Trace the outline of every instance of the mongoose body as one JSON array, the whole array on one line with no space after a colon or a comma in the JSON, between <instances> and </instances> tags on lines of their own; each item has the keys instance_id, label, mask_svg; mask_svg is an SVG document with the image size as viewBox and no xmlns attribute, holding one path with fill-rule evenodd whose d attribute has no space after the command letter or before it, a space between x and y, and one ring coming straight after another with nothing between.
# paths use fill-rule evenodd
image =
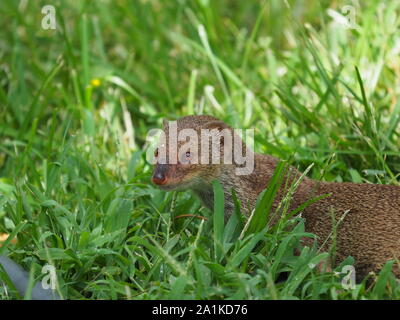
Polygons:
<instances>
[{"instance_id":1,"label":"mongoose body","mask_svg":"<svg viewBox=\"0 0 400 320\"><path fill-rule=\"evenodd\" d=\"M355 260L357 279L361 278L371 271L379 271L386 261L400 258L400 187L387 185L346 183L333 183L317 181L304 177L294 193L291 203L291 209L296 208L307 201L321 195L329 194L328 196L306 207L301 213L305 221L306 231L317 235L317 246L325 244L327 248L320 248L327 251L332 237L333 217L338 223L336 231L336 262L338 263L351 255ZM253 153L254 159L254 167L250 174L237 175L235 169L239 166L235 162L228 164L222 162L206 164L198 163L192 164L193 155L201 152L201 147L182 154L177 154L176 163L171 163L171 149L169 128L165 122L164 129L166 140L158 149L166 152L166 163L159 163L155 165L152 181L164 190L191 190L198 195L206 207L213 209L213 192L212 181L219 180L224 189L225 197L225 212L228 217L234 209L233 201L231 197L231 189L234 189L245 213L250 214L248 208L253 208L260 193L267 187L279 160L269 155ZM177 124L178 132L183 129L190 128L200 134L201 129L213 129L216 135L226 128L233 130L225 124L212 116L188 116L178 119ZM295 168L289 168L293 178L299 177L300 173ZM392 270L400 277L399 268L396 262ZM276 208L283 194L279 194L272 208ZM226 149L211 150L210 154L217 152L226 153ZM243 150L253 152L245 146ZM181 140L177 146L183 145Z\"/></svg>"}]
</instances>

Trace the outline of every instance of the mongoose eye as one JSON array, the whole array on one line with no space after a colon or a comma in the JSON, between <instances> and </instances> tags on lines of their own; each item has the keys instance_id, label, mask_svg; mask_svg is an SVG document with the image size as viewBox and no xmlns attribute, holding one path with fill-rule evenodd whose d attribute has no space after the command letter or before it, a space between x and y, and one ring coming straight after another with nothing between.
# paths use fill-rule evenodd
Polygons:
<instances>
[{"instance_id":1,"label":"mongoose eye","mask_svg":"<svg viewBox=\"0 0 400 320\"><path fill-rule=\"evenodd\" d=\"M189 151L186 152L186 153L181 156L181 160L180 162L184 164L185 164L189 163L192 158L192 153Z\"/></svg>"}]
</instances>

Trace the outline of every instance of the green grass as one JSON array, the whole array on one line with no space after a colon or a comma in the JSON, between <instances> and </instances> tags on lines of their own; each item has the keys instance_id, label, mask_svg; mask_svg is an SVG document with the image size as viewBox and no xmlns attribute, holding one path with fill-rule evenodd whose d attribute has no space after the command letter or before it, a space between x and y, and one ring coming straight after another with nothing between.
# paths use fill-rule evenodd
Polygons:
<instances>
[{"instance_id":1,"label":"green grass","mask_svg":"<svg viewBox=\"0 0 400 320\"><path fill-rule=\"evenodd\" d=\"M204 113L215 115L237 128L256 128L255 149L292 162L303 171L313 164L307 176L320 180L399 184L400 58L399 51L400 3L396 1L360 1L362 7L355 7L356 29L346 29L331 18L326 9L339 11L349 1L206 1L159 1L155 0L121 1L52 1L57 11L57 30L43 30L41 9L48 1L1 0L0 5L0 203L0 232L17 238L17 243L5 242L0 251L30 271L35 281L41 281L43 265L53 264L57 270L58 290L63 298L74 299L374 299L400 298L400 288L387 265L379 275L371 275L352 290L343 289L340 275L330 272L320 273L313 267L326 257L326 253L305 247L297 257L292 253L304 235L304 223L300 218L286 219L272 228L257 223L268 210L274 195L273 191L264 193L251 222L235 213L224 227L219 185L215 185L217 205L214 212L208 212L190 193L164 193L150 184L151 167L145 160L145 139L149 129L160 127L163 118L174 119L182 115ZM9 286L1 285L0 299L14 299L19 297ZM203 216L209 220L176 217L183 214ZM101 80L98 87L93 79Z\"/></svg>"}]
</instances>

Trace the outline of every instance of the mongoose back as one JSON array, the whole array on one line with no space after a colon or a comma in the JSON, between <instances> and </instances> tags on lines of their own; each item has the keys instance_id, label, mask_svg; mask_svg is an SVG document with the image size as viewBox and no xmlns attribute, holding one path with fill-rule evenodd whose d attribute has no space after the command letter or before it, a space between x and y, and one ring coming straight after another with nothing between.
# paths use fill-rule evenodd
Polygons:
<instances>
[{"instance_id":1,"label":"mongoose back","mask_svg":"<svg viewBox=\"0 0 400 320\"><path fill-rule=\"evenodd\" d=\"M371 271L378 272L385 262L400 257L400 187L389 185L323 182L304 177L292 197L291 208L296 208L305 202L318 196L328 194L328 196L306 207L302 212L302 216L305 220L306 231L317 235L317 246L329 244L326 240L332 236L332 216L339 222L336 231L336 263L339 263L349 256L354 257L358 280ZM228 217L234 209L231 191L233 187L242 205L242 209L248 216L248 203L252 209L260 192L267 187L279 160L269 155L257 154L243 144L242 151L252 155L254 159L254 168L247 174L238 175L236 169L243 166L235 161L229 163L223 162L223 157L232 146L224 150L227 141L222 133L225 130L233 131L228 125L214 117L203 115L182 117L176 121L176 129L178 134L186 129L200 137L202 130L208 129L210 134L207 139L211 140L216 137L220 143L219 148L211 148L213 143L182 148L187 140L177 138L177 145L173 146L171 129L167 122L164 122L165 139L159 146L155 153L156 161L152 178L152 182L164 190L192 190L202 201L206 207L213 209L213 181L218 180L223 187L225 195L225 212ZM300 173L291 166L290 170L292 178L300 177ZM215 153L220 153L220 161L216 163L210 160ZM208 150L207 164L198 159ZM395 262L393 272L400 277L399 266ZM279 201L283 196L280 192L273 206L276 210ZM160 161L162 153L165 161Z\"/></svg>"}]
</instances>

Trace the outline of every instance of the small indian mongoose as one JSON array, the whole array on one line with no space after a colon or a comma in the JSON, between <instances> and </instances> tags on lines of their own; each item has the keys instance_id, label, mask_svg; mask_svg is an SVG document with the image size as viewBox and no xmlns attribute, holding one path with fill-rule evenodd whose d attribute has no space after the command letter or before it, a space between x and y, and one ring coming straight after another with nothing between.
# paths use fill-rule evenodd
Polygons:
<instances>
[{"instance_id":1,"label":"small indian mongoose","mask_svg":"<svg viewBox=\"0 0 400 320\"><path fill-rule=\"evenodd\" d=\"M305 221L306 232L316 234L318 247L332 236L333 217L339 222L336 231L336 264L351 256L355 259L357 279L360 279L371 271L379 271L386 261L400 258L400 187L388 185L323 182L304 177L292 197L291 208L296 208L308 200L327 194L328 196L306 207L301 213ZM176 123L178 133L185 129L193 130L200 138L202 129L208 129L220 138L221 147L216 150L208 146L209 152L221 152L220 163L204 163L199 160L193 161L203 151L200 145L182 153L173 151L170 138L171 134L168 122L164 122L165 139L159 146L155 153L155 164L152 181L163 190L191 190L198 195L206 207L212 209L214 199L212 182L217 179L223 187L225 195L225 211L228 216L233 212L234 207L231 191L233 187L244 211L249 216L248 205L253 208L259 194L267 187L279 160L269 155L253 153L243 142L243 150L254 156L254 169L248 174L238 175L236 169L244 165L235 163L224 163L222 155L228 151L222 147L227 143L221 134L224 129L233 130L223 122L211 116L202 115L200 116L188 116L178 119ZM301 174L292 166L290 169L292 180ZM283 196L279 190L273 208L276 208ZM396 276L400 276L398 263L394 263L393 270ZM175 149L183 146L185 142L178 139ZM164 162L159 160L161 154L164 154Z\"/></svg>"}]
</instances>

